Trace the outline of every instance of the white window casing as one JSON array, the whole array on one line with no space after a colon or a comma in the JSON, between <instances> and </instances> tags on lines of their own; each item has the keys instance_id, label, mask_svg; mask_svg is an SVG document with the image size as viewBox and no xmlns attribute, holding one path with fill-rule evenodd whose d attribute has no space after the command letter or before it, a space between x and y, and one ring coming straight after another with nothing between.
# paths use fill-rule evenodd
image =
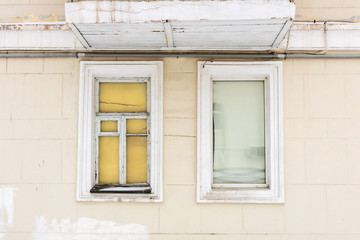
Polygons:
<instances>
[{"instance_id":1,"label":"white window casing","mask_svg":"<svg viewBox=\"0 0 360 240\"><path fill-rule=\"evenodd\" d=\"M129 61L125 62L91 61L81 61L80 66L79 105L78 140L77 195L77 201L122 201L126 202L130 201L143 202L162 202L163 197L162 168L162 139L163 133L162 129L163 119L163 63L160 61ZM106 79L130 79L128 81L132 81L132 79L144 79L150 82L148 92L148 106L150 114L148 124L149 137L148 142L148 179L151 191L150 193L124 193L111 191L106 193L90 193L90 191L97 183L97 146L96 139L100 132L99 125L101 120L114 120L118 121L118 133L100 133L107 135L117 135L121 136L120 128L124 128L121 122L123 118L147 118L144 116L122 116L122 113L114 117L96 116L97 107L97 81L103 81L111 81Z\"/></svg>"},{"instance_id":2,"label":"white window casing","mask_svg":"<svg viewBox=\"0 0 360 240\"><path fill-rule=\"evenodd\" d=\"M201 203L210 203L214 202L227 203L284 203L283 159L283 126L282 103L282 62L275 61L259 62L216 62L200 61L198 64L198 102L197 133L197 201ZM213 123L212 116L213 112L212 91L213 81L245 81L264 81L265 117L265 175L266 180L265 184L213 184Z\"/></svg>"}]
</instances>

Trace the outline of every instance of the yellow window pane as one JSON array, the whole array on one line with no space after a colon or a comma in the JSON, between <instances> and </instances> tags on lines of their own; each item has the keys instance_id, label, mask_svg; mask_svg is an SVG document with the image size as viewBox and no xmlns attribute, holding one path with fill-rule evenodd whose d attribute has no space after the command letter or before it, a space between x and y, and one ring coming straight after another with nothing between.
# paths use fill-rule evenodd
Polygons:
<instances>
[{"instance_id":1,"label":"yellow window pane","mask_svg":"<svg viewBox=\"0 0 360 240\"><path fill-rule=\"evenodd\" d=\"M127 134L146 134L147 132L147 119L128 119L126 123L126 130Z\"/></svg>"},{"instance_id":2,"label":"yellow window pane","mask_svg":"<svg viewBox=\"0 0 360 240\"><path fill-rule=\"evenodd\" d=\"M100 136L99 139L99 183L106 183L108 184L119 183L119 137L107 136Z\"/></svg>"},{"instance_id":3,"label":"yellow window pane","mask_svg":"<svg viewBox=\"0 0 360 240\"><path fill-rule=\"evenodd\" d=\"M147 112L147 83L100 83L99 90L99 111L102 112Z\"/></svg>"},{"instance_id":4,"label":"yellow window pane","mask_svg":"<svg viewBox=\"0 0 360 240\"><path fill-rule=\"evenodd\" d=\"M117 132L118 130L117 121L101 121L101 132Z\"/></svg>"},{"instance_id":5,"label":"yellow window pane","mask_svg":"<svg viewBox=\"0 0 360 240\"><path fill-rule=\"evenodd\" d=\"M126 169L127 173L126 178L127 183L143 183L147 182L147 137L127 137L126 148Z\"/></svg>"}]
</instances>

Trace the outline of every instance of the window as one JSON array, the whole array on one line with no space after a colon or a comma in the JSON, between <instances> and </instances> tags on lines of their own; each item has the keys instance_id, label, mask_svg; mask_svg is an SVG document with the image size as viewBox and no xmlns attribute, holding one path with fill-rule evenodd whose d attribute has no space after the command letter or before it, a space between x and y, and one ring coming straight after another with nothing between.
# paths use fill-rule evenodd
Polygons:
<instances>
[{"instance_id":1,"label":"window","mask_svg":"<svg viewBox=\"0 0 360 240\"><path fill-rule=\"evenodd\" d=\"M79 101L79 131L78 176L78 200L89 201L149 201L158 202L162 200L162 62L81 62L81 73Z\"/></svg>"},{"instance_id":2,"label":"window","mask_svg":"<svg viewBox=\"0 0 360 240\"><path fill-rule=\"evenodd\" d=\"M236 202L253 203L260 202L279 203L283 202L282 121L282 62L198 62L198 69L198 194L198 202Z\"/></svg>"}]
</instances>

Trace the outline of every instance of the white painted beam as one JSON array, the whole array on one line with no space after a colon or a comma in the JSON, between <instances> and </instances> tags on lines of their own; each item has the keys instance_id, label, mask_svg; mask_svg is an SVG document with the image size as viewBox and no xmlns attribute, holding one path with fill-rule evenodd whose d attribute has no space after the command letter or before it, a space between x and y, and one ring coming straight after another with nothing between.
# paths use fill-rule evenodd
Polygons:
<instances>
[{"instance_id":1,"label":"white painted beam","mask_svg":"<svg viewBox=\"0 0 360 240\"><path fill-rule=\"evenodd\" d=\"M293 22L292 22L291 19L290 19L286 21L283 27L277 36L275 40L272 45L272 48L277 48L282 41L284 40L286 33L288 33L289 30Z\"/></svg>"},{"instance_id":2,"label":"white painted beam","mask_svg":"<svg viewBox=\"0 0 360 240\"><path fill-rule=\"evenodd\" d=\"M82 44L84 48L90 48L91 46L89 44L80 32L77 27L73 24L68 24L74 34L81 43Z\"/></svg>"}]
</instances>

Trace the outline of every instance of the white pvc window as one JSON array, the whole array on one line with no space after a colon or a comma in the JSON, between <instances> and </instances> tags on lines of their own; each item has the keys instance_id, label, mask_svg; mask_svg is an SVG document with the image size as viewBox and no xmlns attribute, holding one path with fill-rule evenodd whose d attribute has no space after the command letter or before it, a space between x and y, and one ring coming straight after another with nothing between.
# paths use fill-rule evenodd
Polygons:
<instances>
[{"instance_id":1,"label":"white pvc window","mask_svg":"<svg viewBox=\"0 0 360 240\"><path fill-rule=\"evenodd\" d=\"M82 201L123 201L162 202L162 163L163 75L163 63L158 61L100 62L85 61L81 63L79 94L78 173L77 200ZM130 90L138 93L134 94Z\"/></svg>"},{"instance_id":2,"label":"white pvc window","mask_svg":"<svg viewBox=\"0 0 360 240\"><path fill-rule=\"evenodd\" d=\"M199 62L198 93L198 202L283 202L282 150L282 115L281 62Z\"/></svg>"},{"instance_id":3,"label":"white pvc window","mask_svg":"<svg viewBox=\"0 0 360 240\"><path fill-rule=\"evenodd\" d=\"M254 184L262 186L266 186L265 150L265 134L264 81L260 80L255 80L251 81L247 80L218 81L214 80L212 83L213 93L213 182L213 186L217 187L228 184Z\"/></svg>"}]
</instances>

